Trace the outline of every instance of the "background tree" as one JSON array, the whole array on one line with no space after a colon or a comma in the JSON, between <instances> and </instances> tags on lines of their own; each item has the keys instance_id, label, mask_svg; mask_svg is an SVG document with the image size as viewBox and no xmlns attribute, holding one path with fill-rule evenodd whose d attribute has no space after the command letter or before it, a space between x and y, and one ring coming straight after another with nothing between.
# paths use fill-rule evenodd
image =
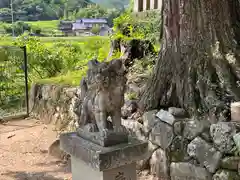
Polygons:
<instances>
[{"instance_id":1,"label":"background tree","mask_svg":"<svg viewBox=\"0 0 240 180\"><path fill-rule=\"evenodd\" d=\"M171 106L182 107L188 110L191 115L201 116L207 114L211 121L216 121L223 117L229 119L229 105L231 101L240 101L240 89L239 85L240 75L240 59L239 55L240 35L240 0L234 0L163 0L162 15L163 22L161 31L163 32L161 51L151 79L148 83L145 91L140 102L142 109L146 110L155 108Z\"/></svg>"}]
</instances>

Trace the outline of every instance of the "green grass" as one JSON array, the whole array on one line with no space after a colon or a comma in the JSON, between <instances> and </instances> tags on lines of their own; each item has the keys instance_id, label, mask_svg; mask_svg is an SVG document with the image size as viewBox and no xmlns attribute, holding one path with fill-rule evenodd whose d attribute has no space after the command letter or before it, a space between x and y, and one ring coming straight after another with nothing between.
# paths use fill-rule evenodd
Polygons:
<instances>
[{"instance_id":1,"label":"green grass","mask_svg":"<svg viewBox=\"0 0 240 180\"><path fill-rule=\"evenodd\" d=\"M50 33L55 30L59 30L58 29L59 20L53 20L51 21L28 21L24 22L26 23L33 27L39 27L42 31L42 33L48 33L46 34ZM6 23L0 21L0 33L4 33L4 26Z\"/></svg>"},{"instance_id":2,"label":"green grass","mask_svg":"<svg viewBox=\"0 0 240 180\"><path fill-rule=\"evenodd\" d=\"M83 76L84 77L86 75L87 67L85 67L81 70L69 72L68 73L64 75L59 75L61 76L45 79L41 79L37 81L37 83L44 84L57 84L66 85L75 86L79 86L80 82Z\"/></svg>"},{"instance_id":3,"label":"green grass","mask_svg":"<svg viewBox=\"0 0 240 180\"><path fill-rule=\"evenodd\" d=\"M43 30L57 30L58 28L59 20L54 20L50 21L30 21L24 22L32 26L37 26L41 28Z\"/></svg>"},{"instance_id":4,"label":"green grass","mask_svg":"<svg viewBox=\"0 0 240 180\"><path fill-rule=\"evenodd\" d=\"M75 36L73 37L41 37L39 38L41 42L43 42L45 45L50 46L54 43L58 42L75 43L86 43L90 41L104 40L108 40L109 38L110 37L97 36L93 36L79 37ZM0 47L1 45L3 46L12 45L14 41L14 39L13 38L8 36L9 37L1 37L0 35Z\"/></svg>"}]
</instances>

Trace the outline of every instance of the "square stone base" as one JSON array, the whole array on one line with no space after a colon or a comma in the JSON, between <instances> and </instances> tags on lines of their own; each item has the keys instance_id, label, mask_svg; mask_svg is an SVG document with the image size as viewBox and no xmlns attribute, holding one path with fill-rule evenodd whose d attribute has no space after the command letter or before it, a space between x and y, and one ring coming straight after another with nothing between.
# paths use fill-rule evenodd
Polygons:
<instances>
[{"instance_id":1,"label":"square stone base","mask_svg":"<svg viewBox=\"0 0 240 180\"><path fill-rule=\"evenodd\" d=\"M100 171L105 171L118 168L119 167L134 163L145 158L145 157L148 152L148 142L141 141L135 138L129 138L128 143L123 143L116 145L108 147L103 147L99 145L78 136L77 133L67 133L60 135L60 146L62 150L63 150L72 156L86 163L91 168L95 169L99 172Z\"/></svg>"},{"instance_id":2,"label":"square stone base","mask_svg":"<svg viewBox=\"0 0 240 180\"><path fill-rule=\"evenodd\" d=\"M73 156L71 156L72 179L73 180L136 180L137 176L136 175L136 163L129 164L124 166L121 166L117 168L111 169L104 171L99 171L95 169L94 169L88 165L83 161L80 159Z\"/></svg>"}]
</instances>

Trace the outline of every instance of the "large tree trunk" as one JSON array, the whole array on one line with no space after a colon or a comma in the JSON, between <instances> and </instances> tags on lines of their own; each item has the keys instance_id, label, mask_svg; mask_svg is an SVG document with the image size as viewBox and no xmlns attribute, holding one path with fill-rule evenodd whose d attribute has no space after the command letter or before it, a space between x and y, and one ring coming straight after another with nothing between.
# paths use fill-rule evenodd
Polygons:
<instances>
[{"instance_id":1,"label":"large tree trunk","mask_svg":"<svg viewBox=\"0 0 240 180\"><path fill-rule=\"evenodd\" d=\"M229 117L229 106L231 101L240 101L240 89L239 85L240 75L240 60L239 56L240 34L240 0L163 0L163 8L162 12L163 22L163 31L162 46L159 55L159 59L154 70L152 77L149 82L140 102L143 110L158 108L162 106L175 106L184 108L188 110L190 114L194 116L207 115L213 120L219 120L220 117Z\"/></svg>"}]
</instances>

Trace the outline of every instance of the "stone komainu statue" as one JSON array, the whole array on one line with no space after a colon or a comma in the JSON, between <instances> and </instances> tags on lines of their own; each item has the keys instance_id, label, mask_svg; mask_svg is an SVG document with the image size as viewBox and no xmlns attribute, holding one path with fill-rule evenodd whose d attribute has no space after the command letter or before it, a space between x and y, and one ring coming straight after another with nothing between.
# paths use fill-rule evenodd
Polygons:
<instances>
[{"instance_id":1,"label":"stone komainu statue","mask_svg":"<svg viewBox=\"0 0 240 180\"><path fill-rule=\"evenodd\" d=\"M81 87L81 108L80 113L79 124L80 128L84 128L88 124L88 131L93 132L98 132L98 131L104 135L111 129L115 132L119 132L123 131L123 127L121 124L121 108L124 103L124 96L126 81L125 72L124 67L122 61L117 59L109 62L105 62L101 63L96 60L89 61L88 66L87 77L83 78L80 85ZM112 123L107 120L110 115Z\"/></svg>"}]
</instances>

